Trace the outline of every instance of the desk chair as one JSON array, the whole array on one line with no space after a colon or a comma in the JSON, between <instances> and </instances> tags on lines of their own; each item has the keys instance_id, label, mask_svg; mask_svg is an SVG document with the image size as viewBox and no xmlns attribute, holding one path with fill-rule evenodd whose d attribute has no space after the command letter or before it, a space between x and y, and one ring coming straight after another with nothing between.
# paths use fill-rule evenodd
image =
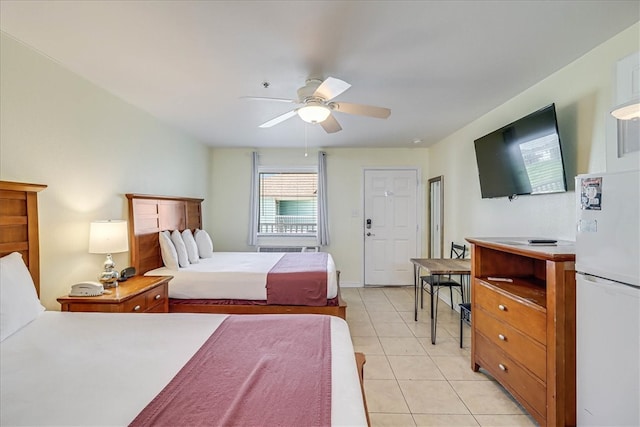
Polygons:
<instances>
[{"instance_id":1,"label":"desk chair","mask_svg":"<svg viewBox=\"0 0 640 427\"><path fill-rule=\"evenodd\" d=\"M453 311L453 293L452 289L456 287L460 288L463 302L465 302L466 286L461 286L464 280L464 276L460 276L459 281L454 280L451 276L452 275L440 276L441 277L430 275L420 277L422 285L421 288L421 308L423 308L424 292L426 286L429 285L430 299L431 317L433 320L434 314L434 288L448 287L450 290L451 308ZM466 245L459 245L452 242L451 246L450 255L450 259L461 259L465 258L467 248Z\"/></svg>"},{"instance_id":2,"label":"desk chair","mask_svg":"<svg viewBox=\"0 0 640 427\"><path fill-rule=\"evenodd\" d=\"M463 348L463 327L464 323L471 325L471 303L459 303L460 313L460 348Z\"/></svg>"}]
</instances>

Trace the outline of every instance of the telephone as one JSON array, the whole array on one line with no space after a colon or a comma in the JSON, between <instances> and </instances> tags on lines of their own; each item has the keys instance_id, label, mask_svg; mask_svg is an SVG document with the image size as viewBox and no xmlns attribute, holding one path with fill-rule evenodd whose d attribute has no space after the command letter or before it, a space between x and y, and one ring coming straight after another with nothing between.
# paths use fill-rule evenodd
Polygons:
<instances>
[{"instance_id":1,"label":"telephone","mask_svg":"<svg viewBox=\"0 0 640 427\"><path fill-rule=\"evenodd\" d=\"M81 282L73 285L69 294L69 296L98 296L104 294L104 288L102 283L93 281L88 281L84 282Z\"/></svg>"}]
</instances>

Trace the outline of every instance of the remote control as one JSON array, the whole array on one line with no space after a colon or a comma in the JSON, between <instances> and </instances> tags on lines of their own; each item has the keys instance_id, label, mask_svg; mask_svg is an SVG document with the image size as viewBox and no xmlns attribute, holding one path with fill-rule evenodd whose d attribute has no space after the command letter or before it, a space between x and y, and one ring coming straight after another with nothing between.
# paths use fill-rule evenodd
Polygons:
<instances>
[{"instance_id":1,"label":"remote control","mask_svg":"<svg viewBox=\"0 0 640 427\"><path fill-rule=\"evenodd\" d=\"M527 241L531 244L553 244L557 243L557 240L553 239L530 239Z\"/></svg>"}]
</instances>

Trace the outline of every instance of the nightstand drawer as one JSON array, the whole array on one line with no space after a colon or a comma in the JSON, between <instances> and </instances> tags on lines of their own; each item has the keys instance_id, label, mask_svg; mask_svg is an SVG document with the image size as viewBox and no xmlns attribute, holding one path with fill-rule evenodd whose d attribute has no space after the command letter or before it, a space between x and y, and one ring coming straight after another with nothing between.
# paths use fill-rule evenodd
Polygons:
<instances>
[{"instance_id":1,"label":"nightstand drawer","mask_svg":"<svg viewBox=\"0 0 640 427\"><path fill-rule=\"evenodd\" d=\"M146 311L147 307L147 301L146 294L142 294L129 299L122 304L122 312L128 312L141 313Z\"/></svg>"},{"instance_id":2,"label":"nightstand drawer","mask_svg":"<svg viewBox=\"0 0 640 427\"><path fill-rule=\"evenodd\" d=\"M145 293L147 311L157 311L154 309L158 306L164 307L168 302L168 287L166 283L150 290Z\"/></svg>"},{"instance_id":3,"label":"nightstand drawer","mask_svg":"<svg viewBox=\"0 0 640 427\"><path fill-rule=\"evenodd\" d=\"M546 346L546 313L535 308L505 294L477 279L474 289L477 293L475 299L476 305L485 310L497 319L508 324L541 343Z\"/></svg>"}]
</instances>

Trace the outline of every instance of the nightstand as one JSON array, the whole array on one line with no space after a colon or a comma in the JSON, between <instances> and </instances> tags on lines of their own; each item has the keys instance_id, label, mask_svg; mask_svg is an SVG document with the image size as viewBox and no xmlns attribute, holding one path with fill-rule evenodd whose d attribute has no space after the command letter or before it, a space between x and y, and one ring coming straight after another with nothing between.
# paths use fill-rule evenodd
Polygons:
<instances>
[{"instance_id":1,"label":"nightstand","mask_svg":"<svg viewBox=\"0 0 640 427\"><path fill-rule=\"evenodd\" d=\"M106 289L112 293L93 297L78 297L64 296L57 299L61 306L61 311L80 312L101 312L140 313L144 312L163 313L168 313L168 283L174 276L134 276L126 281L120 282L118 287Z\"/></svg>"}]
</instances>

